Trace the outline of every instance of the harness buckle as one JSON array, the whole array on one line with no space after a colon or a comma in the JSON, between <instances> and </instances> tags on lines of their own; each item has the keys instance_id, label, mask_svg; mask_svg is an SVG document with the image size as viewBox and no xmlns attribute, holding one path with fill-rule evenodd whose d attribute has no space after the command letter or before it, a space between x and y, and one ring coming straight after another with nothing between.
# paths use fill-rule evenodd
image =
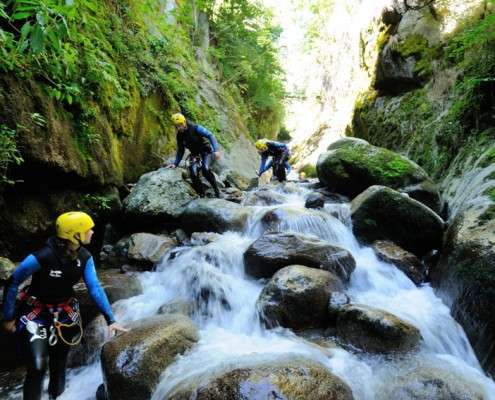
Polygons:
<instances>
[{"instance_id":1,"label":"harness buckle","mask_svg":"<svg viewBox=\"0 0 495 400\"><path fill-rule=\"evenodd\" d=\"M36 299L37 301L36 297L28 295L26 295L27 298L26 303L29 305L35 305Z\"/></svg>"}]
</instances>

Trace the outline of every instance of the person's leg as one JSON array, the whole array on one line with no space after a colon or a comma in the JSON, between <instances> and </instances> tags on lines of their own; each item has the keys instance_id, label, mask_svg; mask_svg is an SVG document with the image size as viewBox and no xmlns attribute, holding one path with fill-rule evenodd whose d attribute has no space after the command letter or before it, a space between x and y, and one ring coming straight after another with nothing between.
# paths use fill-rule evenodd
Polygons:
<instances>
[{"instance_id":1,"label":"person's leg","mask_svg":"<svg viewBox=\"0 0 495 400\"><path fill-rule=\"evenodd\" d=\"M205 193L203 185L199 177L198 164L196 161L191 163L189 170L192 182L193 189L197 192L200 197L203 198L205 197Z\"/></svg>"},{"instance_id":2,"label":"person's leg","mask_svg":"<svg viewBox=\"0 0 495 400\"><path fill-rule=\"evenodd\" d=\"M62 394L65 389L66 377L67 359L70 347L59 338L57 344L48 348L49 356L49 371L50 379L48 388L48 392L51 399L55 399Z\"/></svg>"},{"instance_id":3,"label":"person's leg","mask_svg":"<svg viewBox=\"0 0 495 400\"><path fill-rule=\"evenodd\" d=\"M279 182L284 182L286 179L286 172L284 162L284 158L277 159L279 160L274 161L274 171L277 178Z\"/></svg>"},{"instance_id":4,"label":"person's leg","mask_svg":"<svg viewBox=\"0 0 495 400\"><path fill-rule=\"evenodd\" d=\"M209 168L211 160L212 153L205 153L207 154L202 154L202 169L203 175L208 182L209 182L213 189L217 198L221 197L221 194L216 181L215 177L213 173Z\"/></svg>"},{"instance_id":5,"label":"person's leg","mask_svg":"<svg viewBox=\"0 0 495 400\"><path fill-rule=\"evenodd\" d=\"M26 362L26 376L23 389L23 400L40 400L43 389L43 383L48 364L48 344L49 330L44 326L33 321L29 321L26 325L21 324L19 328L19 336L22 352Z\"/></svg>"}]
</instances>

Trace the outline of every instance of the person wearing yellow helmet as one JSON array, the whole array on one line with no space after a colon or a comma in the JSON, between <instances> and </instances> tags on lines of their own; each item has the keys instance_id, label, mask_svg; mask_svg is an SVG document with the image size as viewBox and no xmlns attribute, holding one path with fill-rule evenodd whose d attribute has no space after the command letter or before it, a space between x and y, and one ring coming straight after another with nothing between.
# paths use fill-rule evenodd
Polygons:
<instances>
[{"instance_id":1,"label":"person wearing yellow helmet","mask_svg":"<svg viewBox=\"0 0 495 400\"><path fill-rule=\"evenodd\" d=\"M256 173L257 177L261 176L266 171L273 167L273 172L278 181L282 182L286 181L286 176L290 173L291 169L288 161L290 153L288 145L286 144L274 141L270 141L266 139L259 139L255 144L255 146L261 156L261 164L259 169ZM271 159L267 164L268 157L272 156Z\"/></svg>"},{"instance_id":2,"label":"person wearing yellow helmet","mask_svg":"<svg viewBox=\"0 0 495 400\"><path fill-rule=\"evenodd\" d=\"M219 189L214 175L210 168L211 161L220 158L220 154L216 140L212 133L202 126L193 123L188 120L182 114L178 113L172 116L172 121L177 131L177 138L178 150L174 162L165 168L172 169L177 167L182 159L186 148L190 150L190 156L189 170L193 186L198 195L202 198L206 197L204 188L199 176L200 171L212 187L217 198L221 198L221 193Z\"/></svg>"},{"instance_id":3,"label":"person wearing yellow helmet","mask_svg":"<svg viewBox=\"0 0 495 400\"><path fill-rule=\"evenodd\" d=\"M307 178L307 176L305 172L303 171L301 172L300 172L299 176L299 180L301 181L305 181Z\"/></svg>"},{"instance_id":4,"label":"person wearing yellow helmet","mask_svg":"<svg viewBox=\"0 0 495 400\"><path fill-rule=\"evenodd\" d=\"M70 348L82 339L82 323L73 287L82 277L92 297L108 323L108 333L110 338L117 332L129 332L115 321L109 302L96 274L95 265L92 255L82 246L90 243L93 233L94 222L90 216L83 212L75 211L62 214L56 220L56 236L52 237L39 249L27 256L13 272L5 285L3 306L2 327L9 332L17 334L27 370L23 390L23 399L41 399L45 373L49 368L50 377L48 393L50 399L56 399L65 389L67 358ZM31 282L20 291L21 303L16 314L14 310L20 285L31 276Z\"/></svg>"}]
</instances>

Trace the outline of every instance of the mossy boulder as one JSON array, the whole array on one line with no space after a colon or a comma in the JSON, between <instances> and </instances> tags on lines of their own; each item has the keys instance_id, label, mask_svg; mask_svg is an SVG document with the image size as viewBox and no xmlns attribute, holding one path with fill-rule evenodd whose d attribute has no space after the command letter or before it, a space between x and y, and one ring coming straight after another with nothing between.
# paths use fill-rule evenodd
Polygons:
<instances>
[{"instance_id":1,"label":"mossy boulder","mask_svg":"<svg viewBox=\"0 0 495 400\"><path fill-rule=\"evenodd\" d=\"M325 152L320 155L317 165L318 177L321 183L337 192L353 198L372 185L383 185L407 194L412 198L418 200L438 213L442 211L442 202L440 192L434 183L420 166L402 155L386 149L370 145L363 141L346 141L342 143L339 141L334 144Z\"/></svg>"},{"instance_id":2,"label":"mossy boulder","mask_svg":"<svg viewBox=\"0 0 495 400\"><path fill-rule=\"evenodd\" d=\"M384 186L372 186L351 201L351 216L353 224L353 233L361 243L370 245L376 240L389 240L420 258L433 249L440 250L443 244L443 238L444 222L439 216L426 206L406 195Z\"/></svg>"}]
</instances>

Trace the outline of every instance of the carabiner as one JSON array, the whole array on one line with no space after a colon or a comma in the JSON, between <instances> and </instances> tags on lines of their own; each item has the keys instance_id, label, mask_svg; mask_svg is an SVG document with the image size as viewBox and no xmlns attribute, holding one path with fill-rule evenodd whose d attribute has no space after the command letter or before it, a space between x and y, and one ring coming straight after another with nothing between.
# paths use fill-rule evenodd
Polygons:
<instances>
[{"instance_id":1,"label":"carabiner","mask_svg":"<svg viewBox=\"0 0 495 400\"><path fill-rule=\"evenodd\" d=\"M52 325L50 327L50 336L48 340L49 345L52 346L56 345L58 341L58 337L56 331L56 327L55 327L58 322L58 312L53 312L53 314L54 316Z\"/></svg>"}]
</instances>

